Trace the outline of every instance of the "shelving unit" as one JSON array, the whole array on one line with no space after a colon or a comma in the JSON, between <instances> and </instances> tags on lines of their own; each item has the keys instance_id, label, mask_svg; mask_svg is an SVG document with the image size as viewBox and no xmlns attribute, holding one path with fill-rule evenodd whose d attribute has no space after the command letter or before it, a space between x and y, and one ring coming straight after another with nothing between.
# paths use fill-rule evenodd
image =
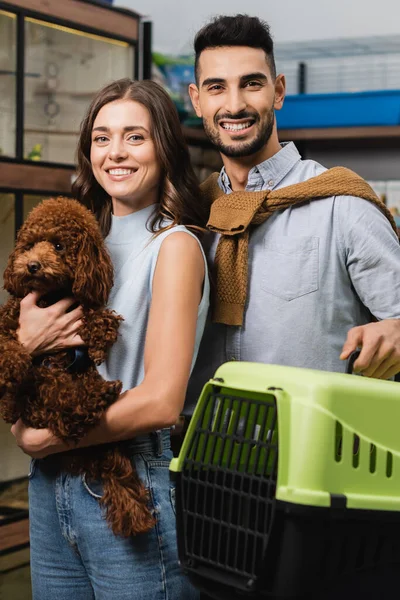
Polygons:
<instances>
[{"instance_id":1,"label":"shelving unit","mask_svg":"<svg viewBox=\"0 0 400 600\"><path fill-rule=\"evenodd\" d=\"M323 140L323 141L344 140L386 140L393 139L400 142L400 125L396 126L351 127L327 128L313 128L279 129L279 137L282 142L288 141L311 142ZM202 144L212 147L202 127L196 128L191 128L183 126L183 130L186 139L191 145Z\"/></svg>"},{"instance_id":2,"label":"shelving unit","mask_svg":"<svg viewBox=\"0 0 400 600\"><path fill-rule=\"evenodd\" d=\"M49 135L53 134L54 135L62 135L60 136L68 135L77 136L79 135L79 131L64 130L58 130L34 128L25 128L25 133L33 133Z\"/></svg>"},{"instance_id":3,"label":"shelving unit","mask_svg":"<svg viewBox=\"0 0 400 600\"><path fill-rule=\"evenodd\" d=\"M49 88L48 90L39 90L41 89L35 91L35 95L40 96L48 96L49 94L53 94L59 96L65 96L75 98L80 98L82 97L91 99L95 94L96 90L84 92L74 92L63 90L54 90Z\"/></svg>"},{"instance_id":4,"label":"shelving unit","mask_svg":"<svg viewBox=\"0 0 400 600\"><path fill-rule=\"evenodd\" d=\"M28 485L26 479L22 479L9 484L0 484L0 525L1 529L0 536L0 556L21 550L29 545L28 497ZM11 488L15 489L19 499L10 502L12 495Z\"/></svg>"},{"instance_id":5,"label":"shelving unit","mask_svg":"<svg viewBox=\"0 0 400 600\"><path fill-rule=\"evenodd\" d=\"M400 125L391 126L303 128L289 129L278 129L280 142L293 141L304 159L314 159L327 167L342 165L352 169L368 180L399 180L400 148ZM212 147L203 129L183 127L185 138L192 149L211 150ZM203 172L208 172L206 167Z\"/></svg>"},{"instance_id":6,"label":"shelving unit","mask_svg":"<svg viewBox=\"0 0 400 600\"><path fill-rule=\"evenodd\" d=\"M325 140L329 141L336 140L382 140L393 139L400 140L400 125L396 126L382 126L360 127L349 127L306 129L286 129L280 130L280 139L283 141L291 140L296 141L312 141Z\"/></svg>"}]
</instances>

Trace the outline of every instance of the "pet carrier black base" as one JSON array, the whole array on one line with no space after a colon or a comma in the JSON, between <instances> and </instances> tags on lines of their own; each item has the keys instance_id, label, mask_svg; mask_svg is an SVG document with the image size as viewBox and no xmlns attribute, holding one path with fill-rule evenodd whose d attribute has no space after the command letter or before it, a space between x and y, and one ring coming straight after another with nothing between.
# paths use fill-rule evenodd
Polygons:
<instances>
[{"instance_id":1,"label":"pet carrier black base","mask_svg":"<svg viewBox=\"0 0 400 600\"><path fill-rule=\"evenodd\" d=\"M351 510L341 514L341 509L327 509L290 505L277 502L267 548L258 558L265 568L256 581L218 567L200 559L185 558L186 544L181 535L183 529L179 528L178 544L182 568L194 585L212 598L219 600L269 599L273 600L294 598L305 600L357 599L391 600L398 597L394 590L400 590L400 517L398 512L377 515L374 511ZM221 541L215 536L208 539L209 547L217 549ZM180 483L177 479L177 511L179 515ZM202 538L198 531L197 546ZM196 539L192 547L196 553Z\"/></svg>"}]
</instances>

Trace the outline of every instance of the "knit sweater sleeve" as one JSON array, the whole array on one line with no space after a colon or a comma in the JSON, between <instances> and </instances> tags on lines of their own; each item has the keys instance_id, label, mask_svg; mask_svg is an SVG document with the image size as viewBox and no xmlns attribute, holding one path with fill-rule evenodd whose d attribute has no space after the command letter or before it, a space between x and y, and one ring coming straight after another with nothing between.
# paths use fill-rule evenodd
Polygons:
<instances>
[{"instance_id":1,"label":"knit sweater sleeve","mask_svg":"<svg viewBox=\"0 0 400 600\"><path fill-rule=\"evenodd\" d=\"M334 204L335 217L337 222L338 240L343 252L347 270L353 286L361 301L377 319L400 318L400 244L386 216L372 203L363 199L349 196L335 197Z\"/></svg>"}]
</instances>

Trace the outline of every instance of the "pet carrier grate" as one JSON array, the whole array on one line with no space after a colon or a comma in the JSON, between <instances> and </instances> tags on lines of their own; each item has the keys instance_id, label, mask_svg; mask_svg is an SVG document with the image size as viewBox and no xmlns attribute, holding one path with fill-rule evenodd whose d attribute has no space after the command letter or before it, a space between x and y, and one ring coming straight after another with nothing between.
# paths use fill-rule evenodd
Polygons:
<instances>
[{"instance_id":1,"label":"pet carrier grate","mask_svg":"<svg viewBox=\"0 0 400 600\"><path fill-rule=\"evenodd\" d=\"M264 556L274 514L278 456L277 435L277 412L275 399L272 395L258 399L224 394L215 387L204 403L183 465L180 489L186 556L191 561L200 561L205 565L210 565L249 579L257 579L260 559Z\"/></svg>"}]
</instances>

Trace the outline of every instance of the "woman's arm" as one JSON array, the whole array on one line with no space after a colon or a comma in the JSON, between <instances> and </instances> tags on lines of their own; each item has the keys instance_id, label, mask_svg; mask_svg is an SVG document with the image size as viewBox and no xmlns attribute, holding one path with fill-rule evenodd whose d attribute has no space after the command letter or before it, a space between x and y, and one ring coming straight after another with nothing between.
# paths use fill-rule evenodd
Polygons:
<instances>
[{"instance_id":1,"label":"woman's arm","mask_svg":"<svg viewBox=\"0 0 400 600\"><path fill-rule=\"evenodd\" d=\"M205 271L203 257L198 243L194 238L183 232L179 232L169 235L161 245L153 281L153 292L145 343L145 374L143 382L138 386L125 392L107 411L99 424L82 439L78 446L82 447L127 439L139 434L171 426L175 423L183 407L193 355L196 331L198 308L201 299ZM39 458L49 454L69 449L46 430L25 429L19 424L13 428L18 442L24 451Z\"/></svg>"},{"instance_id":2,"label":"woman's arm","mask_svg":"<svg viewBox=\"0 0 400 600\"><path fill-rule=\"evenodd\" d=\"M143 382L138 386L122 394L120 399L109 408L101 425L89 433L82 445L87 445L130 438L141 433L172 426L176 421L183 408L193 355L197 321L198 307L201 300L204 277L204 261L197 241L184 232L178 232L167 237L161 247L153 281L153 294L146 337L144 362L145 374Z\"/></svg>"}]
</instances>

